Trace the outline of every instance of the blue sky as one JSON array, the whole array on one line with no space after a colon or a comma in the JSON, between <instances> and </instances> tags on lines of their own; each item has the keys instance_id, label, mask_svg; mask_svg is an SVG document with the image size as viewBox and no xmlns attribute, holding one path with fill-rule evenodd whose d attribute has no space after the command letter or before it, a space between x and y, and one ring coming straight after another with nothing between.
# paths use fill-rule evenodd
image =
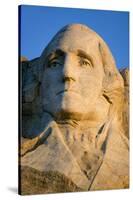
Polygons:
<instances>
[{"instance_id":1,"label":"blue sky","mask_svg":"<svg viewBox=\"0 0 133 200\"><path fill-rule=\"evenodd\" d=\"M20 51L21 55L27 57L29 60L34 58L39 57L43 50L58 30L64 26L71 23L81 23L85 24L91 28L99 34L106 42L110 48L116 61L118 68L125 67L129 66L129 12L111 11L83 9L65 8L53 7L35 6L31 6L23 5L21 7L20 28L21 26L20 33L21 37L20 40L21 46Z\"/></svg>"}]
</instances>

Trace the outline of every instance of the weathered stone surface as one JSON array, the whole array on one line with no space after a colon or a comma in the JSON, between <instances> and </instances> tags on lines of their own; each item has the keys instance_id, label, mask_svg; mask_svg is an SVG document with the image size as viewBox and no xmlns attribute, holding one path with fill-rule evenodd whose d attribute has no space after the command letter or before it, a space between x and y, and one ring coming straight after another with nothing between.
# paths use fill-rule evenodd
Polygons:
<instances>
[{"instance_id":1,"label":"weathered stone surface","mask_svg":"<svg viewBox=\"0 0 133 200\"><path fill-rule=\"evenodd\" d=\"M61 192L72 191L80 191L124 188L128 188L129 184L128 137L128 102L128 89L128 75L125 76L125 71L121 71L122 77L116 67L114 59L109 49L101 37L93 31L84 25L75 24L67 26L57 33L53 39L45 49L40 57L30 61L22 62L22 140L20 154L20 163L22 171L22 178L20 188L22 194Z\"/></svg>"},{"instance_id":2,"label":"weathered stone surface","mask_svg":"<svg viewBox=\"0 0 133 200\"><path fill-rule=\"evenodd\" d=\"M25 195L30 194L41 194L45 193L70 192L77 191L75 192L82 191L82 190L76 186L73 182L62 174L57 173L59 172L53 171L47 171L49 172L44 171L42 172L32 168L28 167L22 167L21 170L21 174L22 180L21 178L22 190L22 194Z\"/></svg>"},{"instance_id":3,"label":"weathered stone surface","mask_svg":"<svg viewBox=\"0 0 133 200\"><path fill-rule=\"evenodd\" d=\"M124 80L124 86L129 86L129 68L128 67L126 68L122 68L124 69L120 70L120 72Z\"/></svg>"},{"instance_id":4,"label":"weathered stone surface","mask_svg":"<svg viewBox=\"0 0 133 200\"><path fill-rule=\"evenodd\" d=\"M123 113L123 128L125 132L124 132L127 137L129 138L129 69L127 68L123 68L125 69L120 70L120 72L124 80L124 98Z\"/></svg>"}]
</instances>

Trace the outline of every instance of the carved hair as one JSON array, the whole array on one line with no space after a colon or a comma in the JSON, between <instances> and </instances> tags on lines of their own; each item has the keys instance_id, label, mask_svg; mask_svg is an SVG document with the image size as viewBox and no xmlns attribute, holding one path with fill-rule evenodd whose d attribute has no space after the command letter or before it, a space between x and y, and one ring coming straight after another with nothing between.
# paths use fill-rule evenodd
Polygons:
<instances>
[{"instance_id":1,"label":"carved hair","mask_svg":"<svg viewBox=\"0 0 133 200\"><path fill-rule=\"evenodd\" d=\"M101 55L105 76L103 80L103 96L112 104L111 109L112 109L110 115L117 115L117 119L119 120L120 124L122 124L123 118L122 113L123 109L124 93L124 83L123 79L118 70L116 66L115 61L109 48L102 38L99 37L99 50Z\"/></svg>"}]
</instances>

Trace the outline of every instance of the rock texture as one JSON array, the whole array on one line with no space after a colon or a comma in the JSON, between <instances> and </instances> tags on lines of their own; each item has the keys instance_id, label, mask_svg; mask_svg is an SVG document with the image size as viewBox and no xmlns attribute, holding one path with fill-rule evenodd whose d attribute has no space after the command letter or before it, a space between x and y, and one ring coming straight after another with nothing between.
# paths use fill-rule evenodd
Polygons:
<instances>
[{"instance_id":1,"label":"rock texture","mask_svg":"<svg viewBox=\"0 0 133 200\"><path fill-rule=\"evenodd\" d=\"M21 128L20 161L20 194L32 194L64 192L128 188L129 186L129 148L128 143L129 137L128 130L129 111L128 113L129 101L129 73L128 69L124 69L119 72L116 67L114 59L109 49L101 37L96 33L84 25L76 24L67 26L60 30L44 50L41 56L33 60L29 61L25 59L21 61L21 83L22 90L21 96L22 106L21 113L22 121Z\"/></svg>"},{"instance_id":2,"label":"rock texture","mask_svg":"<svg viewBox=\"0 0 133 200\"><path fill-rule=\"evenodd\" d=\"M123 128L125 131L126 136L129 138L129 69L127 68L122 68L124 69L120 70L120 72L124 80L124 99L123 114Z\"/></svg>"},{"instance_id":3,"label":"rock texture","mask_svg":"<svg viewBox=\"0 0 133 200\"><path fill-rule=\"evenodd\" d=\"M23 195L34 194L52 193L63 192L72 192L77 191L75 192L82 191L82 190L76 186L73 182L62 174L58 173L58 171L50 171L46 172L44 171L42 172L33 168L28 167L26 166L27 167L22 167L21 170L22 186Z\"/></svg>"}]
</instances>

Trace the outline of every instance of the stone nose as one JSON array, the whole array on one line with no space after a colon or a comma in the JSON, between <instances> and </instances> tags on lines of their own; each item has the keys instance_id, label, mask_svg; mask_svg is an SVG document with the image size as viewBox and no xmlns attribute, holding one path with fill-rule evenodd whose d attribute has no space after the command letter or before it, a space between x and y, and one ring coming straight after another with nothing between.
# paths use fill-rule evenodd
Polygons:
<instances>
[{"instance_id":1,"label":"stone nose","mask_svg":"<svg viewBox=\"0 0 133 200\"><path fill-rule=\"evenodd\" d=\"M64 62L63 73L63 82L67 82L76 81L76 72L74 68L75 68L74 65L74 59L72 55L66 55Z\"/></svg>"}]
</instances>

